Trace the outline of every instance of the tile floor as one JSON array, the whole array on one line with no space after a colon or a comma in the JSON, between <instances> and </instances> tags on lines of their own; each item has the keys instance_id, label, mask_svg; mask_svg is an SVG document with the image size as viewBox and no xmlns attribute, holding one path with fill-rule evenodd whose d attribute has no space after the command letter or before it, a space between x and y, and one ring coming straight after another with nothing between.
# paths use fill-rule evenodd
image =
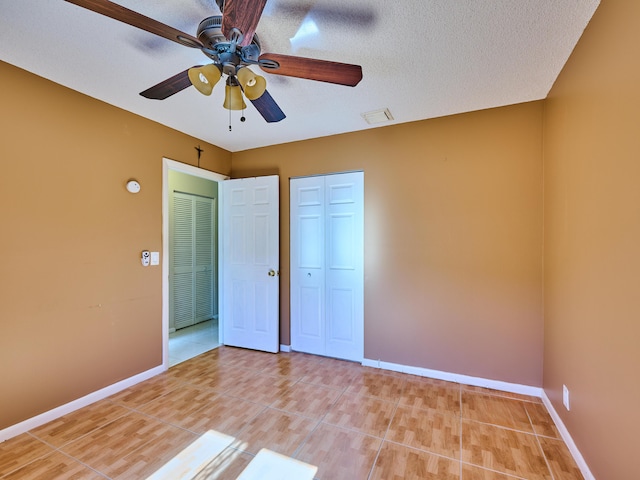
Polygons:
<instances>
[{"instance_id":1,"label":"tile floor","mask_svg":"<svg viewBox=\"0 0 640 480\"><path fill-rule=\"evenodd\" d=\"M181 329L169 334L169 366L172 366L201 354L219 346L218 338L218 319L213 319L188 327Z\"/></svg>"},{"instance_id":2,"label":"tile floor","mask_svg":"<svg viewBox=\"0 0 640 480\"><path fill-rule=\"evenodd\" d=\"M196 479L234 479L260 449L264 447L318 466L317 479L346 480L452 479L479 480L547 479L558 480L583 478L539 399L374 369L343 361L296 353L271 354L222 346L173 367L164 373L103 400L0 444L0 479L144 479L210 428L235 437L236 442L202 472Z\"/></svg>"}]
</instances>

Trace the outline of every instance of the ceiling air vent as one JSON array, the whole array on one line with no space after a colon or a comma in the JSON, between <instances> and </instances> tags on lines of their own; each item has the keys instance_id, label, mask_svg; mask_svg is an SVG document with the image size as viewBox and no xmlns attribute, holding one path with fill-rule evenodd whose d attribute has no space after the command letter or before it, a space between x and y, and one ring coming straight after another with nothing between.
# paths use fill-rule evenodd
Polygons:
<instances>
[{"instance_id":1,"label":"ceiling air vent","mask_svg":"<svg viewBox=\"0 0 640 480\"><path fill-rule=\"evenodd\" d=\"M393 120L393 117L388 108L372 111L361 114L368 124L376 124L386 122Z\"/></svg>"}]
</instances>

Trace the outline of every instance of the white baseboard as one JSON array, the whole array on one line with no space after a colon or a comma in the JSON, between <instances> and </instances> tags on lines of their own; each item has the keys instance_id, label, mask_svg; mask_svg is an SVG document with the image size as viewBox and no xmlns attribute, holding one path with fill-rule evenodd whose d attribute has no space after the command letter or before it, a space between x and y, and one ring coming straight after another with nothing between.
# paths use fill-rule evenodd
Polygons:
<instances>
[{"instance_id":1,"label":"white baseboard","mask_svg":"<svg viewBox=\"0 0 640 480\"><path fill-rule=\"evenodd\" d=\"M386 362L376 360L364 359L361 365L365 366L431 378L469 385L488 388L513 393L538 397L542 397L542 388L476 377L446 372L424 368Z\"/></svg>"},{"instance_id":2,"label":"white baseboard","mask_svg":"<svg viewBox=\"0 0 640 480\"><path fill-rule=\"evenodd\" d=\"M443 380L464 384L488 388L508 392L540 397L551 416L561 436L585 479L586 480L596 480L568 431L542 388L464 375L392 363L366 359L361 364L365 366Z\"/></svg>"},{"instance_id":3,"label":"white baseboard","mask_svg":"<svg viewBox=\"0 0 640 480\"><path fill-rule=\"evenodd\" d=\"M469 385L494 389L507 392L540 397L551 416L561 436L578 466L585 480L596 480L560 417L542 388L452 373L376 360L364 359L361 364L364 366L448 381ZM158 366L94 392L19 423L6 428L0 431L0 443L91 404L155 376L165 371L165 366ZM280 345L280 352L291 352L291 345Z\"/></svg>"},{"instance_id":4,"label":"white baseboard","mask_svg":"<svg viewBox=\"0 0 640 480\"><path fill-rule=\"evenodd\" d=\"M543 390L542 399L544 404L551 416L561 436L568 448L583 476L587 480L596 480L594 475L591 472L587 464L572 438L569 432L545 392Z\"/></svg>"},{"instance_id":5,"label":"white baseboard","mask_svg":"<svg viewBox=\"0 0 640 480\"><path fill-rule=\"evenodd\" d=\"M82 397L14 425L6 428L0 431L0 443L21 434L45 424L67 414L96 402L159 374L166 370L163 366L159 366L146 371L123 380Z\"/></svg>"},{"instance_id":6,"label":"white baseboard","mask_svg":"<svg viewBox=\"0 0 640 480\"><path fill-rule=\"evenodd\" d=\"M291 346L289 345L280 345L280 351L285 352L291 352Z\"/></svg>"}]
</instances>

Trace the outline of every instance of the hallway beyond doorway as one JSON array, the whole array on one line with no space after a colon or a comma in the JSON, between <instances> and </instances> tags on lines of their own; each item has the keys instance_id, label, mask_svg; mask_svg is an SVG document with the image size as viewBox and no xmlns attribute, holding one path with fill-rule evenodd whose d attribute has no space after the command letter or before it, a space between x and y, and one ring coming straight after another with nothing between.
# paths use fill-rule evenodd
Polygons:
<instances>
[{"instance_id":1,"label":"hallway beyond doorway","mask_svg":"<svg viewBox=\"0 0 640 480\"><path fill-rule=\"evenodd\" d=\"M170 367L220 346L218 339L218 319L212 319L192 326L181 329L169 334L169 365Z\"/></svg>"}]
</instances>

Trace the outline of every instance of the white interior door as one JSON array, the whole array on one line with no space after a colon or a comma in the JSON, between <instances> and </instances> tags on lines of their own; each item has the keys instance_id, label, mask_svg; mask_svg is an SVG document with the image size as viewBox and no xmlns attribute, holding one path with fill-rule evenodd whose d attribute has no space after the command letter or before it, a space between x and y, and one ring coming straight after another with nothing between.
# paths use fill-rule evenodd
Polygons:
<instances>
[{"instance_id":1,"label":"white interior door","mask_svg":"<svg viewBox=\"0 0 640 480\"><path fill-rule=\"evenodd\" d=\"M279 351L279 201L278 176L260 177L223 181L224 254L223 259L223 300L222 304L223 344L272 352Z\"/></svg>"},{"instance_id":2,"label":"white interior door","mask_svg":"<svg viewBox=\"0 0 640 480\"><path fill-rule=\"evenodd\" d=\"M291 338L293 350L358 361L362 361L364 354L364 257L363 252L364 220L364 176L361 171L343 174L292 179L290 184L291 200Z\"/></svg>"}]
</instances>

